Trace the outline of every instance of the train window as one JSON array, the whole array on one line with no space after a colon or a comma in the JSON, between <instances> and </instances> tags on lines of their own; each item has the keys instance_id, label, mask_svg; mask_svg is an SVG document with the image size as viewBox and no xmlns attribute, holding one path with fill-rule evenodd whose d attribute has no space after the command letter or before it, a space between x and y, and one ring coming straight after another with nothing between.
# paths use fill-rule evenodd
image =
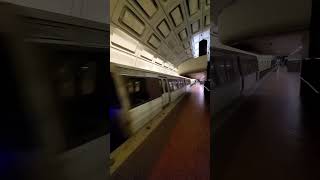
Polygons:
<instances>
[{"instance_id":1,"label":"train window","mask_svg":"<svg viewBox=\"0 0 320 180\"><path fill-rule=\"evenodd\" d=\"M59 65L57 65L56 70L54 73L54 83L58 85L57 88L59 95L63 97L70 97L75 96L75 74L73 71L72 64L70 63L59 63Z\"/></svg>"},{"instance_id":2,"label":"train window","mask_svg":"<svg viewBox=\"0 0 320 180\"><path fill-rule=\"evenodd\" d=\"M169 80L168 79L169 90L172 91L173 90L172 86L172 82Z\"/></svg>"},{"instance_id":3,"label":"train window","mask_svg":"<svg viewBox=\"0 0 320 180\"><path fill-rule=\"evenodd\" d=\"M127 77L129 78L125 78L126 83L127 85L127 89L129 96L130 103L132 107L136 106L143 103L149 99L149 95L147 94L145 86L146 83L144 78L133 78ZM136 90L138 90L139 91L134 91L133 83L134 84L136 85Z\"/></svg>"},{"instance_id":4,"label":"train window","mask_svg":"<svg viewBox=\"0 0 320 180\"><path fill-rule=\"evenodd\" d=\"M175 91L176 87L175 89L175 80L171 80L172 84L172 91Z\"/></svg>"},{"instance_id":5,"label":"train window","mask_svg":"<svg viewBox=\"0 0 320 180\"><path fill-rule=\"evenodd\" d=\"M174 91L174 86L173 82L174 84L173 80L170 79L169 81L168 79L170 87L170 91Z\"/></svg>"},{"instance_id":6,"label":"train window","mask_svg":"<svg viewBox=\"0 0 320 180\"><path fill-rule=\"evenodd\" d=\"M174 90L177 90L178 88L178 80L174 80Z\"/></svg>"},{"instance_id":7,"label":"train window","mask_svg":"<svg viewBox=\"0 0 320 180\"><path fill-rule=\"evenodd\" d=\"M234 72L234 77L235 79L240 77L239 66L238 68L237 58L235 58L233 62Z\"/></svg>"},{"instance_id":8,"label":"train window","mask_svg":"<svg viewBox=\"0 0 320 180\"><path fill-rule=\"evenodd\" d=\"M233 55L230 62L230 66L233 68L230 69L231 79L233 81L237 79L238 77L239 79L239 72L237 64L237 58L234 56Z\"/></svg>"},{"instance_id":9,"label":"train window","mask_svg":"<svg viewBox=\"0 0 320 180\"><path fill-rule=\"evenodd\" d=\"M224 60L221 58L217 57L214 62L216 63L215 69L216 71L217 80L218 80L217 84L221 84L225 82L226 82L226 78L225 67Z\"/></svg>"},{"instance_id":10,"label":"train window","mask_svg":"<svg viewBox=\"0 0 320 180\"><path fill-rule=\"evenodd\" d=\"M172 80L173 90L174 92L176 89L176 81L174 80Z\"/></svg>"},{"instance_id":11,"label":"train window","mask_svg":"<svg viewBox=\"0 0 320 180\"><path fill-rule=\"evenodd\" d=\"M80 83L80 90L82 95L87 94L91 94L95 89L96 73L95 75L96 69L96 65L94 62L91 62L87 63L83 64L85 65L80 66L80 70L79 71L78 76Z\"/></svg>"},{"instance_id":12,"label":"train window","mask_svg":"<svg viewBox=\"0 0 320 180\"><path fill-rule=\"evenodd\" d=\"M245 73L246 75L249 74L249 65L247 60L244 61L245 65L244 63L245 69Z\"/></svg>"},{"instance_id":13,"label":"train window","mask_svg":"<svg viewBox=\"0 0 320 180\"><path fill-rule=\"evenodd\" d=\"M139 92L140 90L140 83L141 82L137 81L135 83L135 92Z\"/></svg>"},{"instance_id":14,"label":"train window","mask_svg":"<svg viewBox=\"0 0 320 180\"><path fill-rule=\"evenodd\" d=\"M170 80L172 85L172 89L170 90L174 91L178 89L178 84L177 80L172 79Z\"/></svg>"},{"instance_id":15,"label":"train window","mask_svg":"<svg viewBox=\"0 0 320 180\"><path fill-rule=\"evenodd\" d=\"M133 108L159 97L162 95L162 87L160 83L162 81L157 78L143 77L139 77L123 76L124 80L127 85L129 97L131 108ZM135 86L135 88L133 88L133 83Z\"/></svg>"},{"instance_id":16,"label":"train window","mask_svg":"<svg viewBox=\"0 0 320 180\"><path fill-rule=\"evenodd\" d=\"M225 67L226 79L227 81L231 81L233 77L233 68L232 63L231 59L232 60L232 56L229 57L230 59L225 59Z\"/></svg>"},{"instance_id":17,"label":"train window","mask_svg":"<svg viewBox=\"0 0 320 180\"><path fill-rule=\"evenodd\" d=\"M179 81L177 80L175 80L175 90L179 89Z\"/></svg>"},{"instance_id":18,"label":"train window","mask_svg":"<svg viewBox=\"0 0 320 180\"><path fill-rule=\"evenodd\" d=\"M166 81L167 80L163 80L165 91L166 92L168 92L168 87Z\"/></svg>"},{"instance_id":19,"label":"train window","mask_svg":"<svg viewBox=\"0 0 320 180\"><path fill-rule=\"evenodd\" d=\"M150 100L152 100L157 98L161 96L162 94L162 86L159 85L159 79L157 78L146 78L147 80L147 84L146 82L147 88L147 92L149 93L150 97L149 101Z\"/></svg>"},{"instance_id":20,"label":"train window","mask_svg":"<svg viewBox=\"0 0 320 180\"><path fill-rule=\"evenodd\" d=\"M133 93L134 91L133 82L131 81L127 83L127 88L129 93Z\"/></svg>"},{"instance_id":21,"label":"train window","mask_svg":"<svg viewBox=\"0 0 320 180\"><path fill-rule=\"evenodd\" d=\"M159 81L159 86L161 90L161 93L165 93L163 92L162 79L157 80Z\"/></svg>"},{"instance_id":22,"label":"train window","mask_svg":"<svg viewBox=\"0 0 320 180\"><path fill-rule=\"evenodd\" d=\"M63 150L66 150L74 148L89 141L102 136L108 132L107 110L105 111L108 102L104 84L108 84L107 73L104 68L98 68L104 66L104 63L99 61L85 60L73 61L62 59L50 62L50 69L56 92L60 101L58 101L63 115L63 123L62 127L64 132L66 145ZM118 104L115 100L114 103Z\"/></svg>"}]
</instances>

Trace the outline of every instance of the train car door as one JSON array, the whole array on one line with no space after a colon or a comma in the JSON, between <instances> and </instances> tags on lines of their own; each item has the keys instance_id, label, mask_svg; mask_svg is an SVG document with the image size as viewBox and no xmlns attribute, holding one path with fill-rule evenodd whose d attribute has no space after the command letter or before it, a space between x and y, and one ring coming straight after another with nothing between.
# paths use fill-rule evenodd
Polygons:
<instances>
[{"instance_id":1,"label":"train car door","mask_svg":"<svg viewBox=\"0 0 320 180\"><path fill-rule=\"evenodd\" d=\"M242 93L244 89L244 77L241 65L240 61L240 57L238 56L237 55L237 60L238 68L240 75L241 82L240 91Z\"/></svg>"},{"instance_id":2,"label":"train car door","mask_svg":"<svg viewBox=\"0 0 320 180\"><path fill-rule=\"evenodd\" d=\"M110 85L110 90L108 94L109 110L109 124L110 122L109 128L111 133L110 146L111 153L123 143L125 142L127 138L125 136L121 128L121 123L123 116L123 110L122 106L121 101L118 94L114 77L111 74L113 73L110 73L109 78Z\"/></svg>"},{"instance_id":3,"label":"train car door","mask_svg":"<svg viewBox=\"0 0 320 180\"><path fill-rule=\"evenodd\" d=\"M162 97L163 107L166 107L169 103L169 97L170 99L169 95L169 91L168 86L166 80L167 79L161 79L161 83L163 88L163 92Z\"/></svg>"},{"instance_id":4,"label":"train car door","mask_svg":"<svg viewBox=\"0 0 320 180\"><path fill-rule=\"evenodd\" d=\"M172 89L169 83L169 81L166 77L165 82L166 80L166 85L168 92L168 102L171 103L172 99L171 95L172 91L171 93Z\"/></svg>"}]
</instances>

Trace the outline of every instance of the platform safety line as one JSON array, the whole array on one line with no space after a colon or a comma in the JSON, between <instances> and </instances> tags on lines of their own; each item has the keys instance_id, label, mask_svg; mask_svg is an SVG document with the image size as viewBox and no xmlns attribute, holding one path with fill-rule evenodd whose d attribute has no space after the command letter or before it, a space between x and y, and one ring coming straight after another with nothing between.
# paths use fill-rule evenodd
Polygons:
<instances>
[{"instance_id":1,"label":"platform safety line","mask_svg":"<svg viewBox=\"0 0 320 180\"><path fill-rule=\"evenodd\" d=\"M318 94L319 94L319 91L315 90L317 89L313 87L310 83L300 76L300 79L304 82L312 89Z\"/></svg>"},{"instance_id":2,"label":"platform safety line","mask_svg":"<svg viewBox=\"0 0 320 180\"><path fill-rule=\"evenodd\" d=\"M186 93L185 93L170 105L167 107L154 118L153 118L135 134L132 136L110 154L110 158L115 162L110 166L110 174L113 175L116 171L136 150L148 137L161 123L171 112L176 106L184 97Z\"/></svg>"}]
</instances>

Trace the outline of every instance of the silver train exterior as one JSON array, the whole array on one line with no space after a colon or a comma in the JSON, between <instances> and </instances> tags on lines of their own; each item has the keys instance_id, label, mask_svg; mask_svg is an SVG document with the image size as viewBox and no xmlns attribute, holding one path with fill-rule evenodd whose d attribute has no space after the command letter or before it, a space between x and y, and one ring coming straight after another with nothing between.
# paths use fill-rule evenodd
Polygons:
<instances>
[{"instance_id":1,"label":"silver train exterior","mask_svg":"<svg viewBox=\"0 0 320 180\"><path fill-rule=\"evenodd\" d=\"M226 109L233 104L242 97L248 96L253 91L257 84L267 73L271 71L276 64L274 63L269 67L263 70L259 70L259 65L258 61L257 56L242 53L223 49L212 48L211 59L210 60L212 64L210 68L211 86L212 92L210 93L212 116L215 116L216 114L223 113Z\"/></svg>"},{"instance_id":2,"label":"silver train exterior","mask_svg":"<svg viewBox=\"0 0 320 180\"><path fill-rule=\"evenodd\" d=\"M113 63L110 63L110 75L112 83L110 98L109 113L111 124L111 151L115 149L124 142L124 141L135 133L157 115L167 106L172 102L176 101L180 97L186 94L195 82L195 80L180 76L173 76L127 66Z\"/></svg>"}]
</instances>

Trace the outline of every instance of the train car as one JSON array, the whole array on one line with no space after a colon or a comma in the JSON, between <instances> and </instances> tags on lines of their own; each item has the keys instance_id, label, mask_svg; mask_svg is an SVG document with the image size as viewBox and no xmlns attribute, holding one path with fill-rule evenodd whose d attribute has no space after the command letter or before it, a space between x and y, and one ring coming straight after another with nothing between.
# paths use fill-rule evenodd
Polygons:
<instances>
[{"instance_id":1,"label":"train car","mask_svg":"<svg viewBox=\"0 0 320 180\"><path fill-rule=\"evenodd\" d=\"M2 81L5 85L2 89L2 109L1 113L2 127L2 138L10 158L4 164L9 173L5 177L11 179L60 179L66 180L75 179L79 180L90 179L109 179L106 172L107 162L107 140L108 136L107 89L108 84L106 67L108 62L104 59L108 58L106 42L108 30L106 25L40 10L0 3L0 10L3 14L0 19L2 41L0 41L1 51L1 60L3 64ZM59 32L56 27L60 27Z\"/></svg>"},{"instance_id":2,"label":"train car","mask_svg":"<svg viewBox=\"0 0 320 180\"><path fill-rule=\"evenodd\" d=\"M258 79L258 71L259 73L258 65L258 61L256 56L241 53L222 49L218 49L214 48L211 54L211 61L213 64L211 71L211 75L212 79L211 89L213 89L213 93L211 93L211 97L213 104L213 113L217 113L221 111L233 102L243 95L247 95L254 86Z\"/></svg>"},{"instance_id":3,"label":"train car","mask_svg":"<svg viewBox=\"0 0 320 180\"><path fill-rule=\"evenodd\" d=\"M277 59L273 59L272 61L271 59L271 67L272 67L276 66L277 62Z\"/></svg>"},{"instance_id":4,"label":"train car","mask_svg":"<svg viewBox=\"0 0 320 180\"><path fill-rule=\"evenodd\" d=\"M114 63L110 63L111 91L110 97L109 114L111 122L111 152L114 150L145 125L153 118L157 115L167 106L189 91L191 83L195 81L185 77L168 75L136 68Z\"/></svg>"},{"instance_id":5,"label":"train car","mask_svg":"<svg viewBox=\"0 0 320 180\"><path fill-rule=\"evenodd\" d=\"M286 64L288 73L289 72L299 72L301 71L302 59L300 58L287 58L287 62Z\"/></svg>"}]
</instances>

